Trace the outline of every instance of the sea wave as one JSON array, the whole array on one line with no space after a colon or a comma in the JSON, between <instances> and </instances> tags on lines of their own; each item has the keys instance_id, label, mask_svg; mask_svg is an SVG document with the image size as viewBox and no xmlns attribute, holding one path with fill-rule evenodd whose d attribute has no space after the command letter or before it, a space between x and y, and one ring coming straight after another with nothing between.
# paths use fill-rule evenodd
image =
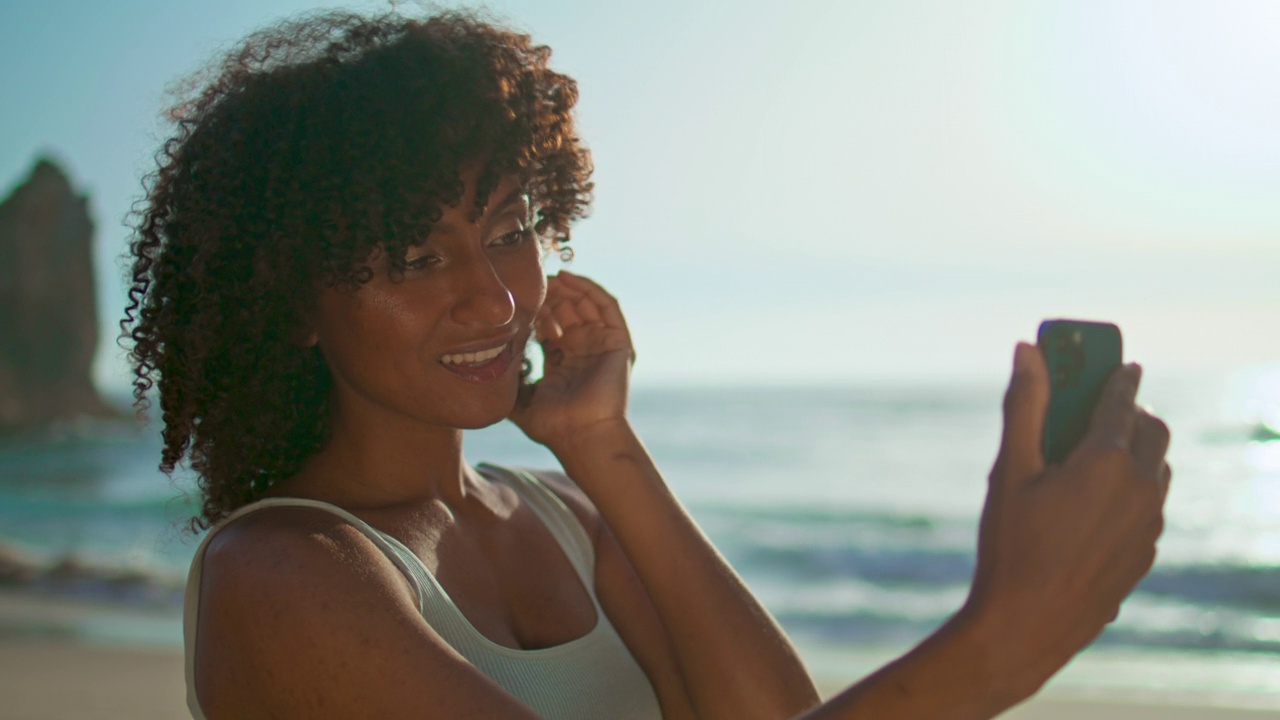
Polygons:
<instances>
[{"instance_id":1,"label":"sea wave","mask_svg":"<svg viewBox=\"0 0 1280 720\"><path fill-rule=\"evenodd\" d=\"M914 588L927 593L969 584L975 565L976 527L971 519L813 509L768 510L757 509L746 511L705 511L705 524L716 543L742 574L775 584L814 585L852 580L887 588ZM1198 607L1247 610L1265 617L1280 617L1280 566L1224 561L1213 563L1180 563L1162 558L1138 586L1135 593Z\"/></svg>"},{"instance_id":2,"label":"sea wave","mask_svg":"<svg viewBox=\"0 0 1280 720\"><path fill-rule=\"evenodd\" d=\"M718 548L790 632L822 642L833 639L902 646L925 636L963 603L972 574L983 478L998 437L998 394L994 390L820 389L800 390L704 390L636 393L634 419L670 482ZM41 598L71 597L142 608L173 608L180 602L182 581L198 538L184 532L185 521L197 510L187 476L173 483L158 472L159 436L110 425L23 443L0 443L0 588ZM1176 444L1179 478L1160 559L1099 643L1167 649L1280 652L1280 562L1270 521L1275 501L1274 446L1243 411L1205 419L1201 395L1186 395L1181 423L1175 410L1168 418L1186 440ZM508 464L553 468L555 458L507 424L468 435L468 454Z\"/></svg>"}]
</instances>

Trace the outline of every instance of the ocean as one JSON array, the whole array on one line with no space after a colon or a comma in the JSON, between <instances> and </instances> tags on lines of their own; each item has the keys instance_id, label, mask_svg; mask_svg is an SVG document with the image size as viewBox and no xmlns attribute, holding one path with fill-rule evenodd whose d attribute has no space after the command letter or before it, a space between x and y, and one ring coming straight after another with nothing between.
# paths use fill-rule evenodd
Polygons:
<instances>
[{"instance_id":1,"label":"ocean","mask_svg":"<svg viewBox=\"0 0 1280 720\"><path fill-rule=\"evenodd\" d=\"M1001 387L980 384L914 385L899 383L812 387L643 387L633 391L632 420L675 491L707 533L796 642L816 676L851 680L913 646L960 606L973 570L977 520L999 434ZM1055 683L1078 689L1191 690L1240 695L1280 707L1280 449L1280 366L1174 378L1148 374L1141 398L1164 417L1174 432L1169 457L1175 472L1157 564L1124 606L1119 618ZM158 473L158 433L108 424L0 446L0 565L28 569L0 574L0 591L32 601L18 617L0 617L0 634L69 635L90 642L180 646L180 605L185 571L198 540L185 529L194 505L187 478L172 481ZM551 455L506 424L467 435L467 459L525 466L555 466ZM72 601L94 612L71 613L42 609L50 598Z\"/></svg>"}]
</instances>

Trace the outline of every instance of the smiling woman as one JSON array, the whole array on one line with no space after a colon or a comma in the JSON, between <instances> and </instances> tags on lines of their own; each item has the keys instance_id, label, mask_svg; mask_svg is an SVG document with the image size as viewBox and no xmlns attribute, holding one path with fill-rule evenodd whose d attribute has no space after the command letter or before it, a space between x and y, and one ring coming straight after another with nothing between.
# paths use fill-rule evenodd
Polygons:
<instances>
[{"instance_id":1,"label":"smiling woman","mask_svg":"<svg viewBox=\"0 0 1280 720\"><path fill-rule=\"evenodd\" d=\"M188 704L195 717L785 718L991 717L1028 696L1099 632L1152 562L1169 475L1164 424L1134 406L1139 368L1117 371L1080 448L1061 466L1046 466L1038 448L1049 388L1045 364L1030 346L1019 346L1006 405L1006 433L991 479L972 594L963 608L920 647L823 704L788 639L675 499L629 423L626 398L635 351L619 303L596 283L567 272L545 277L542 256L563 246L588 204L590 161L574 130L575 84L548 67L549 49L471 15L451 13L421 19L325 14L285 23L253 36L208 77L197 77L172 113L177 134L164 145L137 228L127 319L138 405L156 385L164 422L163 470L189 461L204 496L198 524L210 529L191 563L184 612ZM462 432L506 419L553 453L565 472L469 465L462 456ZM525 345L535 335L546 356L543 376L531 384L522 371Z\"/></svg>"},{"instance_id":2,"label":"smiling woman","mask_svg":"<svg viewBox=\"0 0 1280 720\"><path fill-rule=\"evenodd\" d=\"M536 314L547 293L540 248L530 229L528 199L513 175L501 180L492 195L501 198L472 222L473 192L479 177L478 170L463 173L467 193L456 207L446 206L423 243L410 248L400 270L380 248L369 266L373 275L355 292L330 287L320 292L311 310L304 313L309 333L305 345L318 347L332 378L330 416L389 411L396 417L459 428L481 428L505 419L516 399L520 361Z\"/></svg>"},{"instance_id":3,"label":"smiling woman","mask_svg":"<svg viewBox=\"0 0 1280 720\"><path fill-rule=\"evenodd\" d=\"M506 259L512 232L536 233L547 247L560 248L569 239L569 224L587 211L591 160L575 136L570 111L577 99L574 81L547 68L548 50L465 16L447 16L425 23L325 14L257 33L216 67L186 81L187 95L170 111L178 134L164 146L132 247L135 260L125 327L133 343L138 401L157 382L165 421L165 471L187 455L206 493L202 524L208 526L296 470L303 459L321 447L332 375L319 351L299 351L299 339L323 329L304 327L305 319L320 298L335 306L344 292L353 306L372 303L353 292L377 277L380 293L408 281L381 302L408 301L426 285L464 286L476 270L475 257L452 255L465 229L483 212L487 246ZM512 261L538 257L536 243L530 242ZM445 271L416 267L444 258ZM489 197L504 179L502 197ZM491 198L503 205L484 213Z\"/></svg>"}]
</instances>

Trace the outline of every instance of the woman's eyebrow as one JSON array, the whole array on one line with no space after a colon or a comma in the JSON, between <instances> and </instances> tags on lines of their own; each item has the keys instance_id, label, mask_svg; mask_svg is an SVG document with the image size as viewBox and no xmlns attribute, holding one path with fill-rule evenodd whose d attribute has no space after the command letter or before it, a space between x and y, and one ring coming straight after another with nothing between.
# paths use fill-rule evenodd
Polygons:
<instances>
[{"instance_id":1,"label":"woman's eyebrow","mask_svg":"<svg viewBox=\"0 0 1280 720\"><path fill-rule=\"evenodd\" d=\"M527 219L528 212L527 208L528 198L527 192L521 188L517 187L507 192L497 203L487 206L481 216L477 218L473 215L469 222L486 226L515 205L523 203L526 207L526 211L521 216ZM431 234L449 234L461 230L449 220L440 220L431 226Z\"/></svg>"},{"instance_id":2,"label":"woman's eyebrow","mask_svg":"<svg viewBox=\"0 0 1280 720\"><path fill-rule=\"evenodd\" d=\"M502 199L492 206L486 211L486 215L491 217L497 215L507 209L514 204L521 203L527 204L527 194L520 188L512 188Z\"/></svg>"}]
</instances>

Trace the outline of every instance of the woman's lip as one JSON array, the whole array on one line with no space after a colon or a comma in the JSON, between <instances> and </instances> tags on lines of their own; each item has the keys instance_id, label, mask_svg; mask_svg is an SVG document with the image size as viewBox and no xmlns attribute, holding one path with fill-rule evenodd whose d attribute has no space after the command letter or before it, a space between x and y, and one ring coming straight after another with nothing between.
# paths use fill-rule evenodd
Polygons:
<instances>
[{"instance_id":1,"label":"woman's lip","mask_svg":"<svg viewBox=\"0 0 1280 720\"><path fill-rule=\"evenodd\" d=\"M440 363L444 368L455 375L472 382L481 383L490 382L504 375L513 363L514 355L512 348L512 343L508 342L497 356L481 365L475 365L464 363Z\"/></svg>"},{"instance_id":2,"label":"woman's lip","mask_svg":"<svg viewBox=\"0 0 1280 720\"><path fill-rule=\"evenodd\" d=\"M487 350L504 345L510 345L515 336L513 335L507 335L473 343L450 350L441 354L441 357L452 355L459 355Z\"/></svg>"},{"instance_id":3,"label":"woman's lip","mask_svg":"<svg viewBox=\"0 0 1280 720\"><path fill-rule=\"evenodd\" d=\"M471 351L445 354L439 358L440 362L447 365L459 364L476 365L485 363L495 358L508 347L509 343L496 343L489 346Z\"/></svg>"}]
</instances>

